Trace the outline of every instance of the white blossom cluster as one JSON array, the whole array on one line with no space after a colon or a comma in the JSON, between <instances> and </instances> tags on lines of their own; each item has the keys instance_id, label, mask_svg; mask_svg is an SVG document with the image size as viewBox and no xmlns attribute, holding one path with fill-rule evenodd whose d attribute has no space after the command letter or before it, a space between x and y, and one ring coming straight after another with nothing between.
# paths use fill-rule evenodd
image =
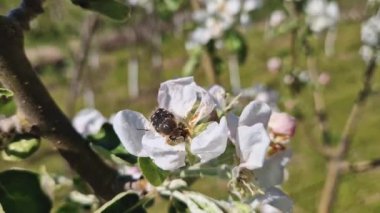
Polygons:
<instances>
[{"instance_id":1,"label":"white blossom cluster","mask_svg":"<svg viewBox=\"0 0 380 213\"><path fill-rule=\"evenodd\" d=\"M370 59L376 55L377 58L379 58L380 38L380 12L378 12L378 13L370 18L370 19L363 23L361 31L361 40L363 44L360 50L360 54L362 55L363 60L367 62L371 60Z\"/></svg>"},{"instance_id":2,"label":"white blossom cluster","mask_svg":"<svg viewBox=\"0 0 380 213\"><path fill-rule=\"evenodd\" d=\"M196 22L197 26L194 31L190 35L190 39L187 45L188 49L197 45L204 45L208 43L211 39L218 39L223 36L224 32L232 28L235 24L239 23L244 25L250 23L250 18L249 13L254 10L258 8L262 5L262 0L201 0L200 3L201 7L193 12L193 20Z\"/></svg>"},{"instance_id":3,"label":"white blossom cluster","mask_svg":"<svg viewBox=\"0 0 380 213\"><path fill-rule=\"evenodd\" d=\"M333 29L336 27L337 23L339 20L340 13L338 5L335 1L319 0L309 0L307 3L305 10L306 16L306 20L311 30L315 33L320 33L327 30Z\"/></svg>"},{"instance_id":4,"label":"white blossom cluster","mask_svg":"<svg viewBox=\"0 0 380 213\"><path fill-rule=\"evenodd\" d=\"M244 203L261 212L271 212L275 211L292 212L292 200L282 191L280 186L287 177L285 167L291 156L291 151L286 149L286 145L294 134L295 128L295 119L285 113L273 112L270 106L259 100L252 101L246 105L239 116L229 111L229 104L226 98L226 93L223 87L216 85L206 90L196 84L192 77L187 77L163 82L160 86L157 99L159 108L164 109L173 114L176 120L184 124L189 129L189 138L176 144L168 143L168 137L153 126L152 121L147 119L141 113L129 110L123 110L117 113L112 120L113 127L122 144L130 154L140 157L150 157L159 168L172 172L190 167L189 158L197 157L200 164L204 164L218 157L226 151L227 144L231 143L235 148L235 155L238 160L236 165L229 165L231 176L231 193L238 193ZM95 134L106 120L100 113L93 109L85 109L74 118L74 127L84 135ZM217 121L209 121L213 112L219 115ZM141 177L141 173L135 173L139 176L135 178Z\"/></svg>"}]
</instances>

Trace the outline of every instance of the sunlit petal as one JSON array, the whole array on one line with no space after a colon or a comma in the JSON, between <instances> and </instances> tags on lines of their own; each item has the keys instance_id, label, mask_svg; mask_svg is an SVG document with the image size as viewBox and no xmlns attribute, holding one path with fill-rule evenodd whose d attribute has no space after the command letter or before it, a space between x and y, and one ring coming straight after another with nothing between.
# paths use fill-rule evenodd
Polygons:
<instances>
[{"instance_id":1,"label":"sunlit petal","mask_svg":"<svg viewBox=\"0 0 380 213\"><path fill-rule=\"evenodd\" d=\"M269 137L262 123L257 124L252 126L238 126L238 141L239 147L238 154L240 157L240 167L244 167L251 170L259 168L263 165L264 161L270 141Z\"/></svg>"},{"instance_id":2,"label":"sunlit petal","mask_svg":"<svg viewBox=\"0 0 380 213\"><path fill-rule=\"evenodd\" d=\"M167 144L165 138L157 134L151 132L144 135L142 140L143 146L150 158L152 158L155 164L159 167L164 170L174 170L184 166L185 164L186 151L185 150L185 144L183 143L173 146Z\"/></svg>"},{"instance_id":3,"label":"sunlit petal","mask_svg":"<svg viewBox=\"0 0 380 213\"><path fill-rule=\"evenodd\" d=\"M217 157L222 154L225 150L227 145L227 140L228 136L227 131L227 123L225 117L223 117L218 125L218 122L213 122L201 133L192 140L191 145L191 152L201 158L201 162L206 162Z\"/></svg>"},{"instance_id":4,"label":"sunlit petal","mask_svg":"<svg viewBox=\"0 0 380 213\"><path fill-rule=\"evenodd\" d=\"M185 77L187 78L182 78L171 80L161 83L160 88L158 94L158 101L159 107L164 108L175 114L177 117L185 118L191 110L197 100L197 93L196 88L198 87L194 82L193 77Z\"/></svg>"},{"instance_id":5,"label":"sunlit petal","mask_svg":"<svg viewBox=\"0 0 380 213\"><path fill-rule=\"evenodd\" d=\"M207 91L202 88L198 86L197 86L196 90L197 92L197 96L200 101L199 105L192 118L190 122L190 125L194 125L199 121L208 116L212 112L216 105L212 97Z\"/></svg>"},{"instance_id":6,"label":"sunlit petal","mask_svg":"<svg viewBox=\"0 0 380 213\"><path fill-rule=\"evenodd\" d=\"M239 126L245 125L246 126L250 126L254 125L258 123L262 123L266 129L271 113L271 110L269 106L265 103L258 101L252 101L244 108L241 114L239 121Z\"/></svg>"},{"instance_id":7,"label":"sunlit petal","mask_svg":"<svg viewBox=\"0 0 380 213\"><path fill-rule=\"evenodd\" d=\"M143 149L142 144L142 139L144 135L148 132L150 125L148 120L140 113L133 111L129 110L125 110L117 113L113 120L113 127L116 133L126 150L130 153L134 155L142 157L146 157L147 155Z\"/></svg>"}]
</instances>

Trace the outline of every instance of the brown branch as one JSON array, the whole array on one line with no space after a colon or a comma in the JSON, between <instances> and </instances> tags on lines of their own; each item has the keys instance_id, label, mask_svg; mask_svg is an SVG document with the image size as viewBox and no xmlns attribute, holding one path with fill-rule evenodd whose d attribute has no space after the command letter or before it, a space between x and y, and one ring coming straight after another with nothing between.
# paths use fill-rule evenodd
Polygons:
<instances>
[{"instance_id":1,"label":"brown branch","mask_svg":"<svg viewBox=\"0 0 380 213\"><path fill-rule=\"evenodd\" d=\"M67 103L66 109L69 116L73 116L75 109L75 104L81 88L81 81L84 75L85 66L87 61L91 46L92 41L95 33L99 25L99 19L97 15L91 14L84 22L82 26L81 39L81 47L78 54L74 54L74 59L75 63L73 71L73 74L70 87L70 91Z\"/></svg>"},{"instance_id":2,"label":"brown branch","mask_svg":"<svg viewBox=\"0 0 380 213\"><path fill-rule=\"evenodd\" d=\"M363 87L358 94L355 104L354 104L346 122L338 148L336 156L330 160L328 168L328 172L326 178L318 208L318 212L321 213L331 212L332 207L335 200L337 190L339 182L342 172L342 168L341 166L348 153L351 140L355 131L355 127L358 122L359 117L359 113L362 107L368 98L370 94L372 85L371 82L373 78L376 68L376 56L370 60L367 66L364 76Z\"/></svg>"},{"instance_id":3,"label":"brown branch","mask_svg":"<svg viewBox=\"0 0 380 213\"><path fill-rule=\"evenodd\" d=\"M378 159L368 160L364 161L354 162L355 163L343 162L341 165L341 167L342 171L347 172L352 172L357 173L369 171L374 169L378 169L380 166L380 158Z\"/></svg>"},{"instance_id":4,"label":"brown branch","mask_svg":"<svg viewBox=\"0 0 380 213\"><path fill-rule=\"evenodd\" d=\"M35 17L43 12L42 4L44 0L24 0L20 3L19 7L11 11L8 15L9 18L15 20L15 22L21 26L24 30L28 30L30 28L29 25L30 21Z\"/></svg>"},{"instance_id":5,"label":"brown branch","mask_svg":"<svg viewBox=\"0 0 380 213\"><path fill-rule=\"evenodd\" d=\"M37 126L42 136L52 142L62 156L68 163L94 190L96 194L105 199L110 199L122 189L117 171L107 165L94 153L87 143L74 129L69 121L55 103L33 70L31 65L26 56L24 51L23 36L23 18L20 23L14 17L11 12L11 17L0 16L0 80L3 85L15 93L14 97L19 111L31 125ZM37 3L41 1L27 1L20 5L27 5L33 2ZM28 17L34 17L29 14Z\"/></svg>"},{"instance_id":6,"label":"brown branch","mask_svg":"<svg viewBox=\"0 0 380 213\"><path fill-rule=\"evenodd\" d=\"M376 68L376 57L372 57L367 66L366 70L364 74L364 78L363 87L359 92L357 96L356 102L352 108L347 120L342 134L341 141L341 142L338 149L340 157L345 157L347 154L350 144L351 139L355 131L354 130L358 122L359 116L361 109L368 98L371 92L372 81Z\"/></svg>"},{"instance_id":7,"label":"brown branch","mask_svg":"<svg viewBox=\"0 0 380 213\"><path fill-rule=\"evenodd\" d=\"M318 82L318 74L316 62L315 58L309 53L307 59L307 63L308 71L310 78L311 81L313 85L313 95L314 101L315 115L317 119L319 127L320 127L322 136L322 140L324 144L330 144L330 136L328 123L325 103L324 98L321 92L320 86Z\"/></svg>"}]
</instances>

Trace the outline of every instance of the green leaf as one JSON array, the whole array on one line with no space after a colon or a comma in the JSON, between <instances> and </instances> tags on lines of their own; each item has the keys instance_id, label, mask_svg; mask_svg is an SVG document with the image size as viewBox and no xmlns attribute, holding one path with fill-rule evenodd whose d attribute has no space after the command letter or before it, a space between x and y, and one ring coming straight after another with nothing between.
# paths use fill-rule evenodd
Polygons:
<instances>
[{"instance_id":1,"label":"green leaf","mask_svg":"<svg viewBox=\"0 0 380 213\"><path fill-rule=\"evenodd\" d=\"M124 4L120 2L113 0L71 0L73 4L77 5L85 9L94 11L111 18L117 20L124 20L129 17L130 12L130 8L128 7Z\"/></svg>"},{"instance_id":2,"label":"green leaf","mask_svg":"<svg viewBox=\"0 0 380 213\"><path fill-rule=\"evenodd\" d=\"M96 211L94 212L97 213L119 213L136 212L140 212L142 213L147 211L143 208L143 206L146 201L145 199L140 199L138 195L134 193L128 192L123 192L114 197L112 200L106 203Z\"/></svg>"},{"instance_id":3,"label":"green leaf","mask_svg":"<svg viewBox=\"0 0 380 213\"><path fill-rule=\"evenodd\" d=\"M0 103L1 105L9 103L12 100L13 96L13 92L4 88L0 88Z\"/></svg>"},{"instance_id":4,"label":"green leaf","mask_svg":"<svg viewBox=\"0 0 380 213\"><path fill-rule=\"evenodd\" d=\"M161 185L166 178L168 174L168 173L156 166L154 162L149 158L145 157L139 157L138 160L139 166L144 176L152 185L157 186Z\"/></svg>"},{"instance_id":5,"label":"green leaf","mask_svg":"<svg viewBox=\"0 0 380 213\"><path fill-rule=\"evenodd\" d=\"M29 136L26 136L20 135L7 145L3 151L2 154L3 159L9 161L19 161L24 159L30 156L37 151L40 145L40 139Z\"/></svg>"},{"instance_id":6,"label":"green leaf","mask_svg":"<svg viewBox=\"0 0 380 213\"><path fill-rule=\"evenodd\" d=\"M11 101L5 104L1 103L0 104L0 114L5 116L8 117L14 115L16 112L16 105L14 101Z\"/></svg>"},{"instance_id":7,"label":"green leaf","mask_svg":"<svg viewBox=\"0 0 380 213\"><path fill-rule=\"evenodd\" d=\"M96 134L88 136L88 140L96 145L100 146L106 149L107 150L112 150L119 146L120 145L120 141L113 129L112 125L108 123L105 123L102 127L100 131Z\"/></svg>"},{"instance_id":8,"label":"green leaf","mask_svg":"<svg viewBox=\"0 0 380 213\"><path fill-rule=\"evenodd\" d=\"M49 213L52 206L51 202L41 189L38 175L32 172L23 170L8 170L0 173L0 202L5 212L14 212L41 213Z\"/></svg>"}]
</instances>

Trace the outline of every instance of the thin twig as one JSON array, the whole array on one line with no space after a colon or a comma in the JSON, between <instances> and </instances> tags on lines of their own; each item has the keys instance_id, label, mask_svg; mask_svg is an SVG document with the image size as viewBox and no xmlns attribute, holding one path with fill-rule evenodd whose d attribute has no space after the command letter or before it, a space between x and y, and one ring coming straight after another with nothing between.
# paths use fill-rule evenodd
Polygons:
<instances>
[{"instance_id":1,"label":"thin twig","mask_svg":"<svg viewBox=\"0 0 380 213\"><path fill-rule=\"evenodd\" d=\"M376 68L376 56L370 60L367 66L366 70L364 74L363 87L358 94L355 104L354 104L346 122L338 148L337 155L331 159L329 163L328 170L324 187L322 192L321 197L318 208L318 212L321 213L331 212L332 207L335 200L337 190L339 182L342 172L342 163L347 156L349 149L350 142L355 132L355 127L358 122L359 117L359 113L362 107L368 98L370 94L372 85L371 82L373 78Z\"/></svg>"},{"instance_id":2,"label":"thin twig","mask_svg":"<svg viewBox=\"0 0 380 213\"><path fill-rule=\"evenodd\" d=\"M313 57L311 53L309 53L307 59L307 64L309 76L314 88L313 90L313 94L315 111L315 115L317 119L319 126L321 130L322 138L324 144L330 144L330 136L328 123L325 103L324 98L321 92L320 86L318 82L318 74L316 62L315 57Z\"/></svg>"},{"instance_id":3,"label":"thin twig","mask_svg":"<svg viewBox=\"0 0 380 213\"><path fill-rule=\"evenodd\" d=\"M87 61L91 46L92 41L99 24L99 17L95 14L91 14L84 22L82 27L81 40L81 47L78 54L73 55L78 58L74 59L75 63L73 71L73 74L71 82L69 97L67 103L67 111L70 116L74 115L75 109L75 104L81 88L81 82L84 75L85 66Z\"/></svg>"},{"instance_id":4,"label":"thin twig","mask_svg":"<svg viewBox=\"0 0 380 213\"><path fill-rule=\"evenodd\" d=\"M364 78L363 87L358 94L357 97L356 101L349 115L344 128L341 139L341 142L339 146L339 153L340 157L345 157L349 148L351 139L355 131L354 130L358 122L359 116L361 109L368 98L371 92L371 86L372 86L371 82L373 78L376 68L376 57L373 57L369 62L367 66L366 70L364 74Z\"/></svg>"},{"instance_id":5,"label":"thin twig","mask_svg":"<svg viewBox=\"0 0 380 213\"><path fill-rule=\"evenodd\" d=\"M380 159L372 159L374 160L370 160L355 162L354 163L344 162L341 165L341 167L342 171L347 172L352 172L357 173L369 171L374 169L378 169L380 166Z\"/></svg>"}]
</instances>

